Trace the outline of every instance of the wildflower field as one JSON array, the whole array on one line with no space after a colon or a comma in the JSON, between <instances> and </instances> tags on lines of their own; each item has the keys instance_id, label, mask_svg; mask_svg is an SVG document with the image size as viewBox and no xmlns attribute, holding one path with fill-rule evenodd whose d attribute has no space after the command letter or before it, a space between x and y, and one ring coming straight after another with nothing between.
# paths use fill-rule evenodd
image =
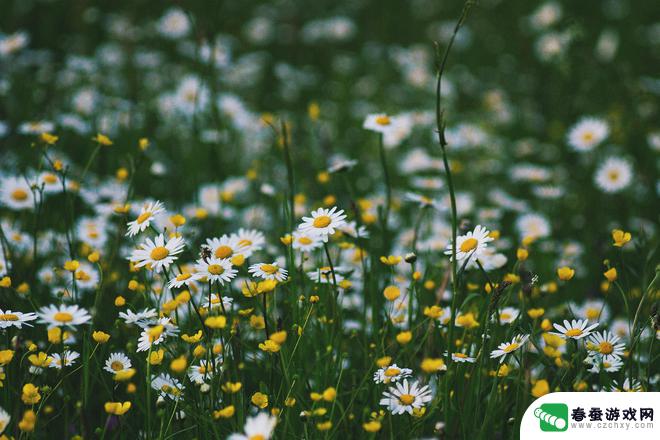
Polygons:
<instances>
[{"instance_id":1,"label":"wildflower field","mask_svg":"<svg viewBox=\"0 0 660 440\"><path fill-rule=\"evenodd\" d=\"M654 1L485 0L335 1L135 1L6 0L0 18L0 439L39 439L501 439L518 438L521 415L534 400L553 391L659 391L660 293L658 238L660 179L660 79L655 61L660 53L660 23Z\"/></svg>"}]
</instances>

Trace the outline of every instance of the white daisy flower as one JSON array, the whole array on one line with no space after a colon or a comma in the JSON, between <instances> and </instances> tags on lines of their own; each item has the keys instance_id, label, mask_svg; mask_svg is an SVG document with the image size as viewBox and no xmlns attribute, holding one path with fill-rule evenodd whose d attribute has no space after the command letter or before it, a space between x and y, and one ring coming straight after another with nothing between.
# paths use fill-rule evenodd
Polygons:
<instances>
[{"instance_id":1,"label":"white daisy flower","mask_svg":"<svg viewBox=\"0 0 660 440\"><path fill-rule=\"evenodd\" d=\"M609 133L609 126L604 120L590 117L582 119L569 130L567 137L567 142L575 151L582 152L591 151L603 141L606 139Z\"/></svg>"},{"instance_id":2,"label":"white daisy flower","mask_svg":"<svg viewBox=\"0 0 660 440\"><path fill-rule=\"evenodd\" d=\"M307 272L307 276L312 280L317 283L326 284L330 284L334 282L330 266L319 267L317 270ZM346 278L338 272L342 269L339 267L335 267L335 274L336 282L339 283Z\"/></svg>"},{"instance_id":3,"label":"white daisy flower","mask_svg":"<svg viewBox=\"0 0 660 440\"><path fill-rule=\"evenodd\" d=\"M397 383L384 392L379 404L385 406L390 410L392 414L396 415L406 413L413 415L413 409L419 409L432 400L432 393L428 386L422 386L416 381L411 384L405 378L402 383Z\"/></svg>"},{"instance_id":4,"label":"white daisy flower","mask_svg":"<svg viewBox=\"0 0 660 440\"><path fill-rule=\"evenodd\" d=\"M229 259L219 259L211 256L210 258L197 260L194 277L197 280L205 280L209 282L219 282L222 286L226 282L230 282L236 275L238 271L234 269Z\"/></svg>"},{"instance_id":5,"label":"white daisy flower","mask_svg":"<svg viewBox=\"0 0 660 440\"><path fill-rule=\"evenodd\" d=\"M11 419L10 415L1 407L0 408L0 434L2 434L8 425Z\"/></svg>"},{"instance_id":6,"label":"white daisy flower","mask_svg":"<svg viewBox=\"0 0 660 440\"><path fill-rule=\"evenodd\" d=\"M188 371L188 375L191 381L199 385L211 380L214 375L213 364L212 362L205 360L200 360L198 365L194 365L190 366ZM218 369L217 365L215 369Z\"/></svg>"},{"instance_id":7,"label":"white daisy flower","mask_svg":"<svg viewBox=\"0 0 660 440\"><path fill-rule=\"evenodd\" d=\"M105 363L104 370L114 375L116 373L130 369L132 366L131 360L122 352L116 352L111 354Z\"/></svg>"},{"instance_id":8,"label":"white daisy flower","mask_svg":"<svg viewBox=\"0 0 660 440\"><path fill-rule=\"evenodd\" d=\"M497 319L501 325L509 324L516 320L519 315L519 310L513 307L506 307L501 310Z\"/></svg>"},{"instance_id":9,"label":"white daisy flower","mask_svg":"<svg viewBox=\"0 0 660 440\"><path fill-rule=\"evenodd\" d=\"M175 288L179 288L183 286L187 286L195 281L193 274L186 272L182 272L174 278L168 282L168 286L170 289Z\"/></svg>"},{"instance_id":10,"label":"white daisy flower","mask_svg":"<svg viewBox=\"0 0 660 440\"><path fill-rule=\"evenodd\" d=\"M177 259L176 255L182 252L185 246L185 242L183 238L178 236L171 238L166 243L163 234L159 234L153 241L148 237L144 243L139 245L139 248L134 250L129 258L130 261L135 263L135 267L139 268L145 266L149 267L156 272L160 272L167 268Z\"/></svg>"},{"instance_id":11,"label":"white daisy flower","mask_svg":"<svg viewBox=\"0 0 660 440\"><path fill-rule=\"evenodd\" d=\"M553 326L559 332L549 332L562 337L566 339L571 338L576 340L581 339L589 335L593 329L597 327L600 323L597 323L590 325L588 320L577 320L573 319L570 323L567 319L563 321L564 326L554 323Z\"/></svg>"},{"instance_id":12,"label":"white daisy flower","mask_svg":"<svg viewBox=\"0 0 660 440\"><path fill-rule=\"evenodd\" d=\"M20 329L23 324L32 327L32 324L28 324L27 322L37 319L36 313L24 313L15 311L7 310L4 311L0 308L0 329L3 329L14 326Z\"/></svg>"},{"instance_id":13,"label":"white daisy flower","mask_svg":"<svg viewBox=\"0 0 660 440\"><path fill-rule=\"evenodd\" d=\"M500 363L502 363L507 355L512 352L517 350L524 346L530 336L526 334L524 335L516 335L511 342L506 342L499 345L497 349L493 350L490 354L490 358L500 358Z\"/></svg>"},{"instance_id":14,"label":"white daisy flower","mask_svg":"<svg viewBox=\"0 0 660 440\"><path fill-rule=\"evenodd\" d=\"M137 350L138 352L147 351L154 346L160 344L168 337L176 334L180 331L172 323L170 318L161 318L152 326L144 328L139 337Z\"/></svg>"},{"instance_id":15,"label":"white daisy flower","mask_svg":"<svg viewBox=\"0 0 660 440\"><path fill-rule=\"evenodd\" d=\"M92 318L85 309L80 308L76 305L49 305L41 308L38 313L40 319L38 323L47 324L49 329L55 327L62 326L75 327L75 326L87 323Z\"/></svg>"},{"instance_id":16,"label":"white daisy flower","mask_svg":"<svg viewBox=\"0 0 660 440\"><path fill-rule=\"evenodd\" d=\"M454 352L456 353L452 353L452 359L454 362L465 363L473 363L475 362L476 358L470 356L464 353L458 352Z\"/></svg>"},{"instance_id":17,"label":"white daisy flower","mask_svg":"<svg viewBox=\"0 0 660 440\"><path fill-rule=\"evenodd\" d=\"M613 333L606 330L602 332L595 332L591 335L589 337L586 344L587 350L591 351L591 354L604 356L611 355L619 357L624 356L625 344L620 342L620 338Z\"/></svg>"},{"instance_id":18,"label":"white daisy flower","mask_svg":"<svg viewBox=\"0 0 660 440\"><path fill-rule=\"evenodd\" d=\"M244 427L244 433L232 433L226 440L270 440L277 422L277 417L272 416L265 412L261 412L253 417L247 417Z\"/></svg>"},{"instance_id":19,"label":"white daisy flower","mask_svg":"<svg viewBox=\"0 0 660 440\"><path fill-rule=\"evenodd\" d=\"M250 245L245 242L240 245L241 239L236 235L229 236L225 234L219 238L212 238L205 240L214 257L221 259L230 258L236 255L245 255L249 250Z\"/></svg>"},{"instance_id":20,"label":"white daisy flower","mask_svg":"<svg viewBox=\"0 0 660 440\"><path fill-rule=\"evenodd\" d=\"M629 161L616 157L609 157L599 166L594 177L594 180L597 186L605 193L616 193L623 190L629 186L632 181L633 175L633 168Z\"/></svg>"},{"instance_id":21,"label":"white daisy flower","mask_svg":"<svg viewBox=\"0 0 660 440\"><path fill-rule=\"evenodd\" d=\"M364 239L369 238L369 233L366 227L362 225L357 228L357 221L350 221L339 227L338 228L341 232L351 237L356 238L362 238Z\"/></svg>"},{"instance_id":22,"label":"white daisy flower","mask_svg":"<svg viewBox=\"0 0 660 440\"><path fill-rule=\"evenodd\" d=\"M135 324L143 328L153 322L158 315L156 309L150 309L146 308L141 312L136 313L129 309L126 310L126 312L120 312L118 316L124 320L125 324L130 325Z\"/></svg>"},{"instance_id":23,"label":"white daisy flower","mask_svg":"<svg viewBox=\"0 0 660 440\"><path fill-rule=\"evenodd\" d=\"M191 24L188 17L185 12L178 8L169 8L166 12L160 19L158 23L158 31L167 38L174 39L178 39L186 36L189 32L191 28Z\"/></svg>"},{"instance_id":24,"label":"white daisy flower","mask_svg":"<svg viewBox=\"0 0 660 440\"><path fill-rule=\"evenodd\" d=\"M33 209L35 204L35 198L31 188L26 179L10 176L9 177L5 177L0 180L0 203L5 206L13 210L29 209Z\"/></svg>"},{"instance_id":25,"label":"white daisy flower","mask_svg":"<svg viewBox=\"0 0 660 440\"><path fill-rule=\"evenodd\" d=\"M546 218L538 214L530 213L521 216L516 221L516 228L519 232L521 238L532 237L539 239L549 236L551 232L550 224Z\"/></svg>"},{"instance_id":26,"label":"white daisy flower","mask_svg":"<svg viewBox=\"0 0 660 440\"><path fill-rule=\"evenodd\" d=\"M467 234L456 237L456 261L462 261L466 259L478 259L485 251L488 242L493 241L493 238L489 236L490 232L485 228L478 224L473 231L469 231ZM445 255L452 255L452 246L451 243L446 247Z\"/></svg>"},{"instance_id":27,"label":"white daisy flower","mask_svg":"<svg viewBox=\"0 0 660 440\"><path fill-rule=\"evenodd\" d=\"M151 386L154 390L159 391L159 396L164 397L162 398L168 397L174 400L179 400L183 391L185 388L177 379L172 377L167 373L162 373L156 377L152 377Z\"/></svg>"},{"instance_id":28,"label":"white daisy flower","mask_svg":"<svg viewBox=\"0 0 660 440\"><path fill-rule=\"evenodd\" d=\"M274 262L270 264L266 263L259 263L251 265L248 269L248 272L254 276L257 277L268 280L275 280L281 282L287 279L287 270L279 267L278 262Z\"/></svg>"},{"instance_id":29,"label":"white daisy flower","mask_svg":"<svg viewBox=\"0 0 660 440\"><path fill-rule=\"evenodd\" d=\"M321 237L317 235L299 231L294 231L292 235L292 245L293 249L298 250L302 252L311 252L316 249L320 248L322 245L322 241Z\"/></svg>"},{"instance_id":30,"label":"white daisy flower","mask_svg":"<svg viewBox=\"0 0 660 440\"><path fill-rule=\"evenodd\" d=\"M141 209L139 214L136 220L127 223L128 229L126 236L134 236L148 228L157 215L165 213L164 205L159 201L146 203Z\"/></svg>"},{"instance_id":31,"label":"white daisy flower","mask_svg":"<svg viewBox=\"0 0 660 440\"><path fill-rule=\"evenodd\" d=\"M592 366L588 371L592 373L600 373L601 369L607 372L611 373L619 371L623 366L623 362L620 357L616 356L608 355L603 356L588 356L585 360L585 364Z\"/></svg>"},{"instance_id":32,"label":"white daisy flower","mask_svg":"<svg viewBox=\"0 0 660 440\"><path fill-rule=\"evenodd\" d=\"M233 302L233 298L226 296L222 297L222 304L219 295L215 294L212 294L210 304L207 298L202 304L202 306L207 309L212 309L220 307L224 308L224 310L230 310L232 306Z\"/></svg>"},{"instance_id":33,"label":"white daisy flower","mask_svg":"<svg viewBox=\"0 0 660 440\"><path fill-rule=\"evenodd\" d=\"M374 374L373 379L375 383L383 383L387 384L391 382L396 382L412 375L412 370L408 368L399 368L396 364L392 364L392 365L380 368Z\"/></svg>"},{"instance_id":34,"label":"white daisy flower","mask_svg":"<svg viewBox=\"0 0 660 440\"><path fill-rule=\"evenodd\" d=\"M345 225L345 220L346 216L343 210L337 211L337 207L332 207L331 209L321 208L311 212L311 217L303 217L303 222L299 226L299 230L308 233L320 236L324 242L327 242L329 236L334 234L335 230Z\"/></svg>"},{"instance_id":35,"label":"white daisy flower","mask_svg":"<svg viewBox=\"0 0 660 440\"><path fill-rule=\"evenodd\" d=\"M62 356L58 353L52 353L51 356L53 359L48 366L50 368L62 369L62 357L64 360L64 366L68 367L74 364L76 359L80 357L80 354L74 351L65 350L62 354Z\"/></svg>"},{"instance_id":36,"label":"white daisy flower","mask_svg":"<svg viewBox=\"0 0 660 440\"><path fill-rule=\"evenodd\" d=\"M620 386L617 381L613 381L613 384L609 391L616 392L640 392L644 390L641 384L638 380L634 380L630 382L629 378L626 378Z\"/></svg>"},{"instance_id":37,"label":"white daisy flower","mask_svg":"<svg viewBox=\"0 0 660 440\"><path fill-rule=\"evenodd\" d=\"M246 229L242 228L237 231L237 233L231 235L238 239L237 245L241 247L241 254L248 258L254 253L263 249L266 242L264 234L260 231L253 229Z\"/></svg>"},{"instance_id":38,"label":"white daisy flower","mask_svg":"<svg viewBox=\"0 0 660 440\"><path fill-rule=\"evenodd\" d=\"M371 114L367 115L363 124L363 128L372 131L380 133L384 135L394 130L396 126L396 118L382 113L377 114Z\"/></svg>"}]
</instances>

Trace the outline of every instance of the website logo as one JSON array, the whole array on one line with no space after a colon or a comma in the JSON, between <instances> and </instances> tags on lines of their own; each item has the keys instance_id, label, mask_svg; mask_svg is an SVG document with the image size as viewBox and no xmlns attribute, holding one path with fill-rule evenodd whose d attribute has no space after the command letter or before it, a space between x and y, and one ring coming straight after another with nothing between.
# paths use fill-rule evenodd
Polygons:
<instances>
[{"instance_id":1,"label":"website logo","mask_svg":"<svg viewBox=\"0 0 660 440\"><path fill-rule=\"evenodd\" d=\"M561 403L545 403L534 410L534 416L538 418L540 422L540 429L545 432L562 432L568 430L568 406Z\"/></svg>"}]
</instances>

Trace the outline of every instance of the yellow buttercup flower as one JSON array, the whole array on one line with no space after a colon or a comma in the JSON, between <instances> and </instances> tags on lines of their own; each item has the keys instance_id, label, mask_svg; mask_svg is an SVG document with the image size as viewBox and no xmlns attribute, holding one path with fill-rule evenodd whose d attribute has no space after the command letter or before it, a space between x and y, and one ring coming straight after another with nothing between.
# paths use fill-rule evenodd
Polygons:
<instances>
[{"instance_id":1,"label":"yellow buttercup flower","mask_svg":"<svg viewBox=\"0 0 660 440\"><path fill-rule=\"evenodd\" d=\"M612 244L616 247L624 247L627 243L631 241L632 237L630 232L626 232L620 229L614 229L612 232L612 236L614 243Z\"/></svg>"},{"instance_id":2,"label":"yellow buttercup flower","mask_svg":"<svg viewBox=\"0 0 660 440\"><path fill-rule=\"evenodd\" d=\"M268 396L260 392L257 392L252 395L251 399L251 403L256 406L262 409L266 408L267 407L269 402L268 400Z\"/></svg>"},{"instance_id":3,"label":"yellow buttercup flower","mask_svg":"<svg viewBox=\"0 0 660 440\"><path fill-rule=\"evenodd\" d=\"M101 344L107 343L110 338L110 335L102 331L94 331L92 335L93 340L98 343Z\"/></svg>"},{"instance_id":4,"label":"yellow buttercup flower","mask_svg":"<svg viewBox=\"0 0 660 440\"><path fill-rule=\"evenodd\" d=\"M132 405L130 401L122 402L106 402L104 406L106 413L120 416L125 414L130 409Z\"/></svg>"},{"instance_id":5,"label":"yellow buttercup flower","mask_svg":"<svg viewBox=\"0 0 660 440\"><path fill-rule=\"evenodd\" d=\"M575 273L575 270L567 266L564 266L557 269L557 274L560 280L565 281L567 281L573 278Z\"/></svg>"},{"instance_id":6,"label":"yellow buttercup flower","mask_svg":"<svg viewBox=\"0 0 660 440\"><path fill-rule=\"evenodd\" d=\"M97 133L97 134L92 140L103 146L109 146L113 145L113 143L108 136L105 135L100 133Z\"/></svg>"}]
</instances>

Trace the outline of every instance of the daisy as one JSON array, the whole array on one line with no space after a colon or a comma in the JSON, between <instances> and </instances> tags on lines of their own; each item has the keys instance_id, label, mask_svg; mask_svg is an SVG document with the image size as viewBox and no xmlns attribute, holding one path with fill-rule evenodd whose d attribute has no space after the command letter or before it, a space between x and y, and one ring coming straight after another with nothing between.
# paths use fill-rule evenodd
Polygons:
<instances>
[{"instance_id":1,"label":"daisy","mask_svg":"<svg viewBox=\"0 0 660 440\"><path fill-rule=\"evenodd\" d=\"M155 309L150 309L146 308L141 312L135 313L129 309L126 310L126 312L120 312L118 317L122 318L127 325L135 324L143 328L150 324L158 315Z\"/></svg>"},{"instance_id":2,"label":"daisy","mask_svg":"<svg viewBox=\"0 0 660 440\"><path fill-rule=\"evenodd\" d=\"M327 284L333 283L333 279L331 269L329 266L325 266L313 271L307 272L308 277L316 283ZM342 268L336 267L335 266L335 277L338 284L346 278L342 275L337 272Z\"/></svg>"},{"instance_id":3,"label":"daisy","mask_svg":"<svg viewBox=\"0 0 660 440\"><path fill-rule=\"evenodd\" d=\"M516 228L519 232L521 238L532 237L539 239L549 236L551 232L551 228L547 219L539 214L531 213L520 216L516 221Z\"/></svg>"},{"instance_id":4,"label":"daisy","mask_svg":"<svg viewBox=\"0 0 660 440\"><path fill-rule=\"evenodd\" d=\"M589 335L593 329L597 327L600 324L598 323L588 326L589 320L575 320L575 319L570 322L567 320L563 321L563 326L555 323L553 324L554 328L558 330L558 332L549 332L562 337L566 339L571 338L577 340L585 337Z\"/></svg>"},{"instance_id":5,"label":"daisy","mask_svg":"<svg viewBox=\"0 0 660 440\"><path fill-rule=\"evenodd\" d=\"M634 380L631 382L627 377L620 386L615 379L614 383L610 389L610 391L615 392L640 392L644 390L641 384L638 380Z\"/></svg>"},{"instance_id":6,"label":"daisy","mask_svg":"<svg viewBox=\"0 0 660 440\"><path fill-rule=\"evenodd\" d=\"M594 180L597 186L605 193L616 193L628 187L632 181L633 175L633 170L631 164L627 160L616 157L609 157L599 166L594 177Z\"/></svg>"},{"instance_id":7,"label":"daisy","mask_svg":"<svg viewBox=\"0 0 660 440\"><path fill-rule=\"evenodd\" d=\"M586 345L588 350L594 354L605 356L610 355L620 357L624 355L625 344L619 342L620 338L607 330L602 332L595 332L591 335L589 337Z\"/></svg>"},{"instance_id":8,"label":"daisy","mask_svg":"<svg viewBox=\"0 0 660 440\"><path fill-rule=\"evenodd\" d=\"M134 250L129 258L130 261L135 263L136 268L147 266L156 272L160 272L167 268L177 259L176 255L182 252L185 246L185 242L183 238L179 236L171 238L166 243L163 234L159 234L153 241L148 237L144 243L139 245L139 248Z\"/></svg>"},{"instance_id":9,"label":"daisy","mask_svg":"<svg viewBox=\"0 0 660 440\"><path fill-rule=\"evenodd\" d=\"M383 393L383 397L380 401L380 405L386 406L394 415L402 414L405 412L412 415L414 409L422 408L428 402L432 401L432 394L428 386L420 386L417 380L410 385L407 379L403 379L403 383L396 383L394 387L391 387Z\"/></svg>"},{"instance_id":10,"label":"daisy","mask_svg":"<svg viewBox=\"0 0 660 440\"><path fill-rule=\"evenodd\" d=\"M195 382L196 384L200 385L204 383L208 380L212 379L214 374L213 367L212 363L206 360L200 360L200 365L194 365L189 368L188 375L191 381Z\"/></svg>"},{"instance_id":11,"label":"daisy","mask_svg":"<svg viewBox=\"0 0 660 440\"><path fill-rule=\"evenodd\" d=\"M287 279L287 270L279 267L277 261L270 264L266 263L259 263L251 265L248 269L248 272L254 276L257 277L268 280L277 280L279 283Z\"/></svg>"},{"instance_id":12,"label":"daisy","mask_svg":"<svg viewBox=\"0 0 660 440\"><path fill-rule=\"evenodd\" d=\"M321 208L311 213L311 217L303 217L303 223L299 225L299 230L308 233L320 236L324 242L327 242L329 236L334 234L336 229L340 228L346 223L345 220L346 216L343 210L337 211L337 207L332 207L331 209Z\"/></svg>"},{"instance_id":13,"label":"daisy","mask_svg":"<svg viewBox=\"0 0 660 440\"><path fill-rule=\"evenodd\" d=\"M134 236L148 228L156 216L165 212L164 206L160 201L146 203L141 209L139 214L136 220L127 223L128 229L126 236Z\"/></svg>"},{"instance_id":14,"label":"daisy","mask_svg":"<svg viewBox=\"0 0 660 440\"><path fill-rule=\"evenodd\" d=\"M0 434L2 434L8 425L11 419L10 415L1 407L0 408Z\"/></svg>"},{"instance_id":15,"label":"daisy","mask_svg":"<svg viewBox=\"0 0 660 440\"><path fill-rule=\"evenodd\" d=\"M507 355L512 352L517 350L523 346L527 341L530 336L526 334L524 335L516 335L511 342L506 342L499 345L497 349L493 350L490 355L491 358L500 358L500 363L502 363Z\"/></svg>"},{"instance_id":16,"label":"daisy","mask_svg":"<svg viewBox=\"0 0 660 440\"><path fill-rule=\"evenodd\" d=\"M304 252L310 252L322 246L322 240L320 236L312 234L305 232L298 231L294 231L292 235L292 245L293 249L298 250Z\"/></svg>"},{"instance_id":17,"label":"daisy","mask_svg":"<svg viewBox=\"0 0 660 440\"><path fill-rule=\"evenodd\" d=\"M604 120L595 118L587 117L589 118L583 118L570 129L567 136L567 142L575 151L582 152L590 151L607 138L609 132L609 128L607 124Z\"/></svg>"},{"instance_id":18,"label":"daisy","mask_svg":"<svg viewBox=\"0 0 660 440\"><path fill-rule=\"evenodd\" d=\"M9 327L14 326L20 329L23 324L32 327L32 325L27 323L27 321L31 321L37 319L37 315L34 313L25 313L8 310L4 311L0 308L0 329L4 329Z\"/></svg>"},{"instance_id":19,"label":"daisy","mask_svg":"<svg viewBox=\"0 0 660 440\"><path fill-rule=\"evenodd\" d=\"M225 234L219 238L212 238L205 240L214 257L221 259L230 258L236 255L241 255L248 251L249 245L245 242L240 244L241 240L235 235L229 236Z\"/></svg>"},{"instance_id":20,"label":"daisy","mask_svg":"<svg viewBox=\"0 0 660 440\"><path fill-rule=\"evenodd\" d=\"M62 354L62 356L58 353L53 353L51 356L53 360L52 360L48 366L51 368L62 369L62 357L64 360L64 366L68 367L73 365L76 359L80 357L80 354L74 351L65 350Z\"/></svg>"},{"instance_id":21,"label":"daisy","mask_svg":"<svg viewBox=\"0 0 660 440\"><path fill-rule=\"evenodd\" d=\"M241 252L246 258L250 257L253 253L261 250L266 242L264 234L258 230L241 228L234 235L237 239L237 245L241 247Z\"/></svg>"},{"instance_id":22,"label":"daisy","mask_svg":"<svg viewBox=\"0 0 660 440\"><path fill-rule=\"evenodd\" d=\"M478 224L473 231L469 231L466 235L459 236L456 240L456 261L462 261L474 257L475 259L479 258L486 248L488 242L493 241L493 238L489 236L490 232L485 228ZM446 247L445 255L452 255L452 246L451 243Z\"/></svg>"},{"instance_id":23,"label":"daisy","mask_svg":"<svg viewBox=\"0 0 660 440\"><path fill-rule=\"evenodd\" d=\"M191 28L191 24L187 15L180 9L176 8L172 8L167 10L165 14L160 19L158 23L158 31L165 37L171 39L178 39L186 36L189 32Z\"/></svg>"},{"instance_id":24,"label":"daisy","mask_svg":"<svg viewBox=\"0 0 660 440\"><path fill-rule=\"evenodd\" d=\"M372 131L383 134L384 135L394 130L396 118L380 113L382 114L371 114L367 115L363 124L363 128Z\"/></svg>"},{"instance_id":25,"label":"daisy","mask_svg":"<svg viewBox=\"0 0 660 440\"><path fill-rule=\"evenodd\" d=\"M28 209L34 208L35 200L34 195L30 186L24 179L11 176L5 177L0 180L0 203L13 210Z\"/></svg>"},{"instance_id":26,"label":"daisy","mask_svg":"<svg viewBox=\"0 0 660 440\"><path fill-rule=\"evenodd\" d=\"M195 281L193 274L186 272L182 272L174 278L168 282L168 286L170 289L175 288L179 288L183 286L188 286Z\"/></svg>"},{"instance_id":27,"label":"daisy","mask_svg":"<svg viewBox=\"0 0 660 440\"><path fill-rule=\"evenodd\" d=\"M202 305L205 309L213 309L221 306L220 296L216 294L212 294L210 304L207 298ZM226 310L230 310L233 303L233 298L225 296L222 299L222 307Z\"/></svg>"},{"instance_id":28,"label":"daisy","mask_svg":"<svg viewBox=\"0 0 660 440\"><path fill-rule=\"evenodd\" d=\"M138 346L137 351L147 351L155 345L158 345L168 337L177 334L179 331L171 321L171 318L161 318L152 326L144 328L138 340Z\"/></svg>"},{"instance_id":29,"label":"daisy","mask_svg":"<svg viewBox=\"0 0 660 440\"><path fill-rule=\"evenodd\" d=\"M411 376L413 370L406 368L399 368L396 364L392 364L392 365L381 368L375 372L373 378L375 383L383 383L387 384L391 382L396 382L407 377Z\"/></svg>"},{"instance_id":30,"label":"daisy","mask_svg":"<svg viewBox=\"0 0 660 440\"><path fill-rule=\"evenodd\" d=\"M234 269L229 259L220 259L213 257L206 259L198 259L195 268L196 272L194 276L195 280L205 280L209 282L219 282L222 286L226 282L230 282L236 275L238 271Z\"/></svg>"},{"instance_id":31,"label":"daisy","mask_svg":"<svg viewBox=\"0 0 660 440\"><path fill-rule=\"evenodd\" d=\"M458 352L454 352L456 353L452 353L452 359L454 362L467 363L474 363L476 359L476 358L470 356L464 353Z\"/></svg>"},{"instance_id":32,"label":"daisy","mask_svg":"<svg viewBox=\"0 0 660 440\"><path fill-rule=\"evenodd\" d=\"M111 354L105 363L104 370L114 375L118 372L127 370L132 367L131 361L124 353L120 352L116 352Z\"/></svg>"},{"instance_id":33,"label":"daisy","mask_svg":"<svg viewBox=\"0 0 660 440\"><path fill-rule=\"evenodd\" d=\"M49 329L54 327L63 326L73 327L86 323L92 318L85 309L80 308L76 305L50 305L42 307L38 313L40 319L38 323L47 324Z\"/></svg>"},{"instance_id":34,"label":"daisy","mask_svg":"<svg viewBox=\"0 0 660 440\"><path fill-rule=\"evenodd\" d=\"M240 433L232 433L226 440L270 440L277 422L277 417L272 416L265 412L261 412L254 417L247 417L244 427L244 434Z\"/></svg>"},{"instance_id":35,"label":"daisy","mask_svg":"<svg viewBox=\"0 0 660 440\"><path fill-rule=\"evenodd\" d=\"M516 320L519 314L519 310L515 308L511 307L504 307L500 312L498 318L500 324L502 325L511 323Z\"/></svg>"},{"instance_id":36,"label":"daisy","mask_svg":"<svg viewBox=\"0 0 660 440\"><path fill-rule=\"evenodd\" d=\"M601 369L607 372L611 373L619 371L623 365L623 361L617 356L606 355L601 357L590 357L588 356L585 360L585 364L592 366L588 371L592 373L600 373Z\"/></svg>"},{"instance_id":37,"label":"daisy","mask_svg":"<svg viewBox=\"0 0 660 440\"><path fill-rule=\"evenodd\" d=\"M177 379L172 377L167 373L162 373L156 377L152 377L151 386L153 389L159 391L159 395L164 398L169 397L174 400L178 401L181 397L181 393L185 388Z\"/></svg>"},{"instance_id":38,"label":"daisy","mask_svg":"<svg viewBox=\"0 0 660 440\"><path fill-rule=\"evenodd\" d=\"M354 238L369 238L369 233L365 226L361 226L357 227L357 223L354 221L346 222L346 223L338 228L341 232Z\"/></svg>"}]
</instances>

